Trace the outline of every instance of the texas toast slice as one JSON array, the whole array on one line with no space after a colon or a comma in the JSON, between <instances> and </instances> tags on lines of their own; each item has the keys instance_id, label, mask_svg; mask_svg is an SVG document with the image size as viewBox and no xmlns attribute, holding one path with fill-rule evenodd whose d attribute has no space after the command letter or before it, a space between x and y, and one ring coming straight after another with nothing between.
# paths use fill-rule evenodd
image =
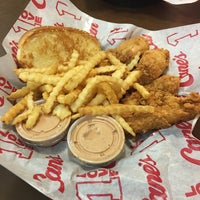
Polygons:
<instances>
[{"instance_id":1,"label":"texas toast slice","mask_svg":"<svg viewBox=\"0 0 200 200\"><path fill-rule=\"evenodd\" d=\"M19 67L26 67L30 68L35 67L46 67L54 65L58 65L68 62L74 49L78 51L80 60L86 59L97 53L100 49L100 44L98 40L85 31L73 28L67 27L44 26L29 30L21 37L18 44L17 61Z\"/></svg>"}]
</instances>

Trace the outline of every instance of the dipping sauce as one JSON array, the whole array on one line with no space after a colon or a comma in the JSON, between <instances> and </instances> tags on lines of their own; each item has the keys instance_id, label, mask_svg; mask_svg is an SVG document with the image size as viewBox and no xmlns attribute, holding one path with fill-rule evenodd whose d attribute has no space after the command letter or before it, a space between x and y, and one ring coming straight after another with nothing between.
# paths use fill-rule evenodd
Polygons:
<instances>
[{"instance_id":1,"label":"dipping sauce","mask_svg":"<svg viewBox=\"0 0 200 200\"><path fill-rule=\"evenodd\" d=\"M80 164L84 166L103 166L107 165L112 162L117 160L122 154L124 148L125 138L124 132L122 128L114 118L107 116L85 116L75 121L69 129L67 137L68 146L71 154L74 160Z\"/></svg>"},{"instance_id":2,"label":"dipping sauce","mask_svg":"<svg viewBox=\"0 0 200 200\"><path fill-rule=\"evenodd\" d=\"M16 129L18 133L18 134L25 143L34 146L40 146L44 147L51 146L59 142L67 134L66 130L69 125L71 118L67 118L63 120L60 120L57 116L41 114L41 115L36 125L31 129L26 129L25 125L24 123L20 123L16 125Z\"/></svg>"}]
</instances>

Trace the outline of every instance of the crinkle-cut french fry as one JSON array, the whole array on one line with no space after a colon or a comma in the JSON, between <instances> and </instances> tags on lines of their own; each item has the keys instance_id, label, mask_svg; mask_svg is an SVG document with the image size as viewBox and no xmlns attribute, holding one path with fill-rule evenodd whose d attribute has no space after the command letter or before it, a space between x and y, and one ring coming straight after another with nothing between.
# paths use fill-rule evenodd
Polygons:
<instances>
[{"instance_id":1,"label":"crinkle-cut french fry","mask_svg":"<svg viewBox=\"0 0 200 200\"><path fill-rule=\"evenodd\" d=\"M29 114L31 114L32 111L34 107L33 94L33 92L31 92L27 95L26 102L27 106L27 110L26 110L22 113L16 116L14 119L12 123L12 125L14 125L21 122L26 119L27 119Z\"/></svg>"},{"instance_id":2,"label":"crinkle-cut french fry","mask_svg":"<svg viewBox=\"0 0 200 200\"><path fill-rule=\"evenodd\" d=\"M12 122L12 125L16 125L16 124L21 122L27 119L29 114L31 114L32 111L31 110L27 110L22 113L16 116Z\"/></svg>"},{"instance_id":3,"label":"crinkle-cut french fry","mask_svg":"<svg viewBox=\"0 0 200 200\"><path fill-rule=\"evenodd\" d=\"M99 105L103 103L106 99L106 95L102 93L97 93L96 95L87 105L93 106L95 105ZM114 82L109 82L109 83L111 87L115 92L115 95L116 93L118 99L120 99L125 92L122 87L118 84L117 84Z\"/></svg>"},{"instance_id":4,"label":"crinkle-cut french fry","mask_svg":"<svg viewBox=\"0 0 200 200\"><path fill-rule=\"evenodd\" d=\"M141 71L135 70L133 71L131 71L125 79L123 83L123 87L126 92L131 86L133 86L134 83L137 82L138 79L141 75Z\"/></svg>"},{"instance_id":5,"label":"crinkle-cut french fry","mask_svg":"<svg viewBox=\"0 0 200 200\"><path fill-rule=\"evenodd\" d=\"M48 75L57 73L57 66L55 65L48 67L31 68L15 68L14 70L17 75L19 75L19 74L24 72L35 73L48 74Z\"/></svg>"},{"instance_id":6,"label":"crinkle-cut french fry","mask_svg":"<svg viewBox=\"0 0 200 200\"><path fill-rule=\"evenodd\" d=\"M109 60L111 63L111 64L119 66L123 65L123 63L116 57L110 52L108 52L110 51L106 52L106 56Z\"/></svg>"},{"instance_id":7,"label":"crinkle-cut french fry","mask_svg":"<svg viewBox=\"0 0 200 200\"><path fill-rule=\"evenodd\" d=\"M78 87L79 84L82 83L82 82L88 74L90 70L90 68L89 68L90 66L86 67L88 66L77 66L77 68L76 66L77 70L78 71L74 72L74 76L73 74L67 83L66 83L64 87L65 91L69 92Z\"/></svg>"},{"instance_id":8,"label":"crinkle-cut french fry","mask_svg":"<svg viewBox=\"0 0 200 200\"><path fill-rule=\"evenodd\" d=\"M121 65L116 71L112 73L112 77L121 78L122 78L127 70L127 69L126 65Z\"/></svg>"},{"instance_id":9,"label":"crinkle-cut french fry","mask_svg":"<svg viewBox=\"0 0 200 200\"><path fill-rule=\"evenodd\" d=\"M122 127L122 128L132 135L134 138L136 135L136 134L131 127L126 121L124 118L119 115L112 115L112 117L116 119Z\"/></svg>"},{"instance_id":10,"label":"crinkle-cut french fry","mask_svg":"<svg viewBox=\"0 0 200 200\"><path fill-rule=\"evenodd\" d=\"M77 111L79 107L88 103L89 103L96 93L97 93L96 88L99 83L102 82L106 81L107 82L112 82L120 87L122 86L123 80L121 79L109 76L105 76L101 75L103 76L96 76L89 79L88 80L86 85L81 92L75 102L72 103L71 106L72 111L75 112Z\"/></svg>"},{"instance_id":11,"label":"crinkle-cut french fry","mask_svg":"<svg viewBox=\"0 0 200 200\"><path fill-rule=\"evenodd\" d=\"M56 74L58 70L58 66L57 65L53 65L53 66L47 68L45 74L47 74L51 75Z\"/></svg>"},{"instance_id":12,"label":"crinkle-cut french fry","mask_svg":"<svg viewBox=\"0 0 200 200\"><path fill-rule=\"evenodd\" d=\"M116 114L117 115L121 115L125 113L127 114L138 113L150 113L154 112L154 107L152 106L145 106L137 105L119 104L109 104L111 105L106 105L90 106L80 107L78 110L78 112L82 115L112 115Z\"/></svg>"},{"instance_id":13,"label":"crinkle-cut french fry","mask_svg":"<svg viewBox=\"0 0 200 200\"><path fill-rule=\"evenodd\" d=\"M133 86L142 96L144 99L149 99L147 98L151 95L150 94L146 88L142 85L138 83L134 83Z\"/></svg>"},{"instance_id":14,"label":"crinkle-cut french fry","mask_svg":"<svg viewBox=\"0 0 200 200\"><path fill-rule=\"evenodd\" d=\"M69 81L65 86L65 90L70 91L77 87L79 84L83 82L83 81L87 76L92 68L93 68L100 63L102 59L104 59L106 55L105 52L101 51L86 62L85 65L79 66L77 66L77 73L75 73L75 76L70 76L72 77Z\"/></svg>"},{"instance_id":15,"label":"crinkle-cut french fry","mask_svg":"<svg viewBox=\"0 0 200 200\"><path fill-rule=\"evenodd\" d=\"M64 76L60 78L60 79L56 85L53 89L43 106L43 110L45 114L47 114L51 112L55 102L58 95L64 87L66 83L70 80L71 77L75 76L80 69L80 66L76 66L78 67L75 67L71 69L67 72L66 72Z\"/></svg>"},{"instance_id":16,"label":"crinkle-cut french fry","mask_svg":"<svg viewBox=\"0 0 200 200\"><path fill-rule=\"evenodd\" d=\"M57 97L57 101L62 104L69 105L73 102L75 101L79 94L81 90L80 89L76 89L71 92L65 95L63 94L59 94Z\"/></svg>"},{"instance_id":17,"label":"crinkle-cut french fry","mask_svg":"<svg viewBox=\"0 0 200 200\"><path fill-rule=\"evenodd\" d=\"M70 69L76 66L79 56L79 52L75 49L73 51L70 59L67 67Z\"/></svg>"},{"instance_id":18,"label":"crinkle-cut french fry","mask_svg":"<svg viewBox=\"0 0 200 200\"><path fill-rule=\"evenodd\" d=\"M91 100L96 93L96 87L95 89L96 85L95 84L96 80L92 78L91 77L91 81L89 81L89 82L86 86L81 92L78 97L70 106L71 110L74 112L76 112L78 109L80 107Z\"/></svg>"},{"instance_id":19,"label":"crinkle-cut french fry","mask_svg":"<svg viewBox=\"0 0 200 200\"><path fill-rule=\"evenodd\" d=\"M86 60L78 60L77 65L83 65L87 64L88 61Z\"/></svg>"},{"instance_id":20,"label":"crinkle-cut french fry","mask_svg":"<svg viewBox=\"0 0 200 200\"><path fill-rule=\"evenodd\" d=\"M95 66L99 64L106 56L106 53L103 51L101 51L99 52L88 60L85 64L86 65L90 65L91 67L89 68L93 68L93 66Z\"/></svg>"},{"instance_id":21,"label":"crinkle-cut french fry","mask_svg":"<svg viewBox=\"0 0 200 200\"><path fill-rule=\"evenodd\" d=\"M31 112L29 113L26 121L25 126L27 129L30 129L34 127L38 120L40 116L41 112L41 106L39 105L35 105Z\"/></svg>"},{"instance_id":22,"label":"crinkle-cut french fry","mask_svg":"<svg viewBox=\"0 0 200 200\"><path fill-rule=\"evenodd\" d=\"M11 93L7 96L7 99L18 99L25 96L30 92L30 88L26 86L25 86L21 88L16 90L17 91L15 91Z\"/></svg>"},{"instance_id":23,"label":"crinkle-cut french fry","mask_svg":"<svg viewBox=\"0 0 200 200\"><path fill-rule=\"evenodd\" d=\"M19 74L19 78L25 82L32 81L30 82L35 82L39 84L50 84L55 85L59 82L60 78L59 76L54 75L50 75L39 73L35 73L23 72Z\"/></svg>"},{"instance_id":24,"label":"crinkle-cut french fry","mask_svg":"<svg viewBox=\"0 0 200 200\"><path fill-rule=\"evenodd\" d=\"M110 52L107 52L107 57L112 64L115 65L119 66L119 68L114 72L113 72L112 76L118 78L122 78L127 69L127 66L124 64Z\"/></svg>"},{"instance_id":25,"label":"crinkle-cut french fry","mask_svg":"<svg viewBox=\"0 0 200 200\"><path fill-rule=\"evenodd\" d=\"M45 90L42 94L42 98L45 100L47 100L49 97L49 93L46 91Z\"/></svg>"},{"instance_id":26,"label":"crinkle-cut french fry","mask_svg":"<svg viewBox=\"0 0 200 200\"><path fill-rule=\"evenodd\" d=\"M13 92L9 95L8 94L7 99L18 99L23 97L27 95L30 91L34 90L38 87L38 83L28 82L27 85L21 88L20 88Z\"/></svg>"},{"instance_id":27,"label":"crinkle-cut french fry","mask_svg":"<svg viewBox=\"0 0 200 200\"><path fill-rule=\"evenodd\" d=\"M61 104L57 104L59 105L56 105L52 112L52 114L57 116L58 118L59 116L59 119L63 120L68 117L71 116L71 112L68 106Z\"/></svg>"},{"instance_id":28,"label":"crinkle-cut french fry","mask_svg":"<svg viewBox=\"0 0 200 200\"><path fill-rule=\"evenodd\" d=\"M130 62L127 66L127 67L129 71L133 70L135 66L136 66L139 61L141 53L139 51Z\"/></svg>"},{"instance_id":29,"label":"crinkle-cut french fry","mask_svg":"<svg viewBox=\"0 0 200 200\"><path fill-rule=\"evenodd\" d=\"M49 93L52 92L53 88L53 86L49 84L43 84L45 85L41 85L39 89L40 89L41 92L45 92Z\"/></svg>"},{"instance_id":30,"label":"crinkle-cut french fry","mask_svg":"<svg viewBox=\"0 0 200 200\"><path fill-rule=\"evenodd\" d=\"M67 72L69 69L67 65L61 64L63 65L59 65L58 68L57 73L61 74L62 76L62 74Z\"/></svg>"},{"instance_id":31,"label":"crinkle-cut french fry","mask_svg":"<svg viewBox=\"0 0 200 200\"><path fill-rule=\"evenodd\" d=\"M71 120L75 120L81 117L82 115L80 113L76 113L71 115Z\"/></svg>"},{"instance_id":32,"label":"crinkle-cut french fry","mask_svg":"<svg viewBox=\"0 0 200 200\"><path fill-rule=\"evenodd\" d=\"M106 96L103 94L100 93L96 94L96 96L86 105L90 106L94 106L102 104L102 101L103 103L105 99L106 101Z\"/></svg>"},{"instance_id":33,"label":"crinkle-cut french fry","mask_svg":"<svg viewBox=\"0 0 200 200\"><path fill-rule=\"evenodd\" d=\"M31 91L35 90L36 89L40 86L40 83L29 81L27 83L27 87L29 87Z\"/></svg>"},{"instance_id":34,"label":"crinkle-cut french fry","mask_svg":"<svg viewBox=\"0 0 200 200\"><path fill-rule=\"evenodd\" d=\"M98 74L104 74L108 73L113 72L120 68L120 66L116 65L107 65L105 66L101 66L93 69L95 75Z\"/></svg>"},{"instance_id":35,"label":"crinkle-cut french fry","mask_svg":"<svg viewBox=\"0 0 200 200\"><path fill-rule=\"evenodd\" d=\"M107 99L108 100L110 104L117 104L119 101L117 95L116 96L115 92L111 86L108 82L101 82L98 86L98 90L97 88L98 93L100 93L104 94Z\"/></svg>"},{"instance_id":36,"label":"crinkle-cut french fry","mask_svg":"<svg viewBox=\"0 0 200 200\"><path fill-rule=\"evenodd\" d=\"M27 108L30 110L32 110L34 107L33 92L30 92L27 96Z\"/></svg>"},{"instance_id":37,"label":"crinkle-cut french fry","mask_svg":"<svg viewBox=\"0 0 200 200\"><path fill-rule=\"evenodd\" d=\"M0 120L4 122L5 124L9 124L17 115L27 108L27 96L26 96L19 101L13 106L2 116L1 116Z\"/></svg>"},{"instance_id":38,"label":"crinkle-cut french fry","mask_svg":"<svg viewBox=\"0 0 200 200\"><path fill-rule=\"evenodd\" d=\"M115 118L122 127L122 128L132 135L134 138L136 135L136 134L128 123L129 122L125 122L127 121L121 116L116 114L112 114L114 115L110 115L114 118ZM104 106L109 105L109 103L106 99L103 103Z\"/></svg>"}]
</instances>

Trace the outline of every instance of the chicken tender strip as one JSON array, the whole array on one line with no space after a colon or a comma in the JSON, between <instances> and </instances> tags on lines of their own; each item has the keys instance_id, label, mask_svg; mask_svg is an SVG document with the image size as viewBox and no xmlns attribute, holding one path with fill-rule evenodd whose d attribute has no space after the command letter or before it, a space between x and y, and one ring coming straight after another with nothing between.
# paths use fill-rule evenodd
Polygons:
<instances>
[{"instance_id":1,"label":"chicken tender strip","mask_svg":"<svg viewBox=\"0 0 200 200\"><path fill-rule=\"evenodd\" d=\"M184 97L177 97L170 93L161 91L156 91L158 92L151 92L151 96L148 99L145 105L152 106L156 109L151 113L142 113L144 114L139 113L129 114L125 113L121 115L129 124L132 128L134 132L139 133L144 133L151 130L159 129L163 128L167 128L175 124L185 121L192 120L196 115L200 114L200 95L197 93L193 92L188 95Z\"/></svg>"},{"instance_id":2,"label":"chicken tender strip","mask_svg":"<svg viewBox=\"0 0 200 200\"><path fill-rule=\"evenodd\" d=\"M166 75L162 75L162 76L156 79L151 83L147 85L145 85L145 88L149 91L153 91L160 90L171 93L172 94L177 95L179 90L180 84L180 78L178 76Z\"/></svg>"},{"instance_id":3,"label":"chicken tender strip","mask_svg":"<svg viewBox=\"0 0 200 200\"><path fill-rule=\"evenodd\" d=\"M161 76L168 67L169 65L169 51L164 49L152 49L144 52L139 62L136 67L136 71L137 70L141 71L142 74L138 81L140 84L145 85L150 83L157 78Z\"/></svg>"},{"instance_id":4,"label":"chicken tender strip","mask_svg":"<svg viewBox=\"0 0 200 200\"><path fill-rule=\"evenodd\" d=\"M177 95L178 93L180 81L179 77L168 75L163 75L149 84L144 86L148 92L148 93L158 91L168 92L174 95ZM144 99L138 91L134 92L128 93L126 95L121 101L122 102L125 104L146 104L145 97ZM148 94L148 99L150 95L151 94ZM159 100L156 101L159 103Z\"/></svg>"},{"instance_id":5,"label":"chicken tender strip","mask_svg":"<svg viewBox=\"0 0 200 200\"><path fill-rule=\"evenodd\" d=\"M143 37L139 36L129 39L124 41L119 44L116 48L108 50L119 59L122 63L129 64L131 61L138 53L143 54L143 52L149 49L149 45L148 40Z\"/></svg>"}]
</instances>

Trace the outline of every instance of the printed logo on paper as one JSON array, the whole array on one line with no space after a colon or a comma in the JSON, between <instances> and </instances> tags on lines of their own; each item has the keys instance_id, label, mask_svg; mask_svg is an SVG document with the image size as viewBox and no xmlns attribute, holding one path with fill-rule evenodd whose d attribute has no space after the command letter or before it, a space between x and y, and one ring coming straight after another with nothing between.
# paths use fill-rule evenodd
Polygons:
<instances>
[{"instance_id":1,"label":"printed logo on paper","mask_svg":"<svg viewBox=\"0 0 200 200\"><path fill-rule=\"evenodd\" d=\"M119 174L118 171L107 169L101 168L103 169L99 169L87 172L82 174L76 175L76 180L77 178L76 185L76 195L77 199L81 200L88 199L97 199L97 198L113 200L121 200L123 199L122 192L122 187ZM88 188L91 186L92 190Z\"/></svg>"}]
</instances>

